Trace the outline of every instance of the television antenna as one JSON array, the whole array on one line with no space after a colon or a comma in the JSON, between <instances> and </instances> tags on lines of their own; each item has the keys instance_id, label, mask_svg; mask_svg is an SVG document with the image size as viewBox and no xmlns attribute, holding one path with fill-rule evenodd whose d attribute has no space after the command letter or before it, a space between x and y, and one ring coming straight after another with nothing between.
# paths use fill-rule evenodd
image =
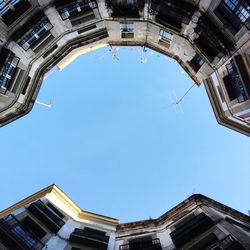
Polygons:
<instances>
[{"instance_id":1,"label":"television antenna","mask_svg":"<svg viewBox=\"0 0 250 250\"><path fill-rule=\"evenodd\" d=\"M169 106L169 107L174 106L178 106L182 112L183 114L184 112L182 108L181 103L186 96L196 84L194 82L184 94L183 94L181 98L178 98L175 91L173 89L173 95L175 99L174 101L173 99L170 95L171 102L172 102Z\"/></svg>"},{"instance_id":2,"label":"television antenna","mask_svg":"<svg viewBox=\"0 0 250 250\"><path fill-rule=\"evenodd\" d=\"M41 102L37 100L36 99L35 103L48 108L52 108L52 104L53 106L52 100L48 100L50 101L47 103Z\"/></svg>"},{"instance_id":3,"label":"television antenna","mask_svg":"<svg viewBox=\"0 0 250 250\"><path fill-rule=\"evenodd\" d=\"M119 49L118 47L114 47L111 45L107 46L109 47L108 51L106 52L97 59L100 60L104 58L107 54L111 52L112 58L115 60L119 60L118 56L117 56Z\"/></svg>"},{"instance_id":4,"label":"television antenna","mask_svg":"<svg viewBox=\"0 0 250 250\"><path fill-rule=\"evenodd\" d=\"M179 100L175 91L176 90L173 90L171 95L169 95L169 100L170 98L171 104L168 106L171 107L173 106L176 114L178 113L177 111L177 107L176 109L177 106L183 115L184 113L184 111L180 102L179 103L180 98Z\"/></svg>"}]
</instances>

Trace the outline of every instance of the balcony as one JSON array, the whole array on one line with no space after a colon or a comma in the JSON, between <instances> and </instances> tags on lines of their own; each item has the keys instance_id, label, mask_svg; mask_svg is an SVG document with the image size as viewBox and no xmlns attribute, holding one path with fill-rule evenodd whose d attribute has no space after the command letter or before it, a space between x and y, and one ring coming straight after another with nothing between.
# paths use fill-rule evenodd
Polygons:
<instances>
[{"instance_id":1,"label":"balcony","mask_svg":"<svg viewBox=\"0 0 250 250\"><path fill-rule=\"evenodd\" d=\"M245 56L240 54L234 57L234 60L237 67L237 71L238 71L244 84L244 86L247 92L249 97L250 97L250 76L248 68L249 68L249 64L246 62L245 64L243 57Z\"/></svg>"},{"instance_id":2,"label":"balcony","mask_svg":"<svg viewBox=\"0 0 250 250\"><path fill-rule=\"evenodd\" d=\"M226 65L227 73L228 73L227 76L223 77L223 81L229 97L230 101L237 99L239 103L246 101L248 99L246 91L244 87L244 85L240 75L233 60L231 60L229 64Z\"/></svg>"},{"instance_id":3,"label":"balcony","mask_svg":"<svg viewBox=\"0 0 250 250\"><path fill-rule=\"evenodd\" d=\"M50 23L47 18L46 20L42 21L33 28L19 43L19 44L24 50L28 50L29 48L33 49L49 32L49 30L53 27L51 23Z\"/></svg>"},{"instance_id":4,"label":"balcony","mask_svg":"<svg viewBox=\"0 0 250 250\"><path fill-rule=\"evenodd\" d=\"M14 249L27 250L27 249L38 250L43 249L44 245L36 236L23 225L12 215L8 215L6 218L0 219L0 240L4 245L10 249Z\"/></svg>"},{"instance_id":5,"label":"balcony","mask_svg":"<svg viewBox=\"0 0 250 250\"><path fill-rule=\"evenodd\" d=\"M180 0L176 1L172 0L163 1L157 0L152 0L150 10L151 14L155 14L155 21L161 24L166 27L171 29L179 33L180 32L182 27L182 23L188 24L196 8L196 7L184 1Z\"/></svg>"},{"instance_id":6,"label":"balcony","mask_svg":"<svg viewBox=\"0 0 250 250\"><path fill-rule=\"evenodd\" d=\"M199 36L198 38L194 40L195 45L199 48L202 53L206 56L209 61L213 61L216 56L221 57L229 51L234 48L234 45L232 41L224 35L221 31L209 18L209 17L204 14L203 16L199 18L198 24L196 28L195 29L196 33L200 35Z\"/></svg>"},{"instance_id":7,"label":"balcony","mask_svg":"<svg viewBox=\"0 0 250 250\"><path fill-rule=\"evenodd\" d=\"M106 0L106 6L111 9L112 9L112 17L119 18L119 17L132 18L139 18L140 16L139 12L143 10L145 4L145 0L132 0L128 1L116 0Z\"/></svg>"},{"instance_id":8,"label":"balcony","mask_svg":"<svg viewBox=\"0 0 250 250\"><path fill-rule=\"evenodd\" d=\"M208 248L205 249L209 250L245 250L245 248L237 241L230 235L227 236L221 240L214 244Z\"/></svg>"},{"instance_id":9,"label":"balcony","mask_svg":"<svg viewBox=\"0 0 250 250\"><path fill-rule=\"evenodd\" d=\"M230 31L232 34L236 34L241 28L244 24L249 30L250 28L250 24L248 21L250 16L249 11L250 6L247 2L247 1L240 0L236 2L236 1L231 0L225 1L227 0L222 0L218 7L216 8L214 12L215 14L223 23Z\"/></svg>"},{"instance_id":10,"label":"balcony","mask_svg":"<svg viewBox=\"0 0 250 250\"><path fill-rule=\"evenodd\" d=\"M71 1L65 0L67 1L56 1L55 5L59 13L63 20L69 19L71 22L73 26L82 23L95 19L95 16L92 9L97 8L97 4L95 0L89 0L75 1L69 0Z\"/></svg>"},{"instance_id":11,"label":"balcony","mask_svg":"<svg viewBox=\"0 0 250 250\"><path fill-rule=\"evenodd\" d=\"M7 26L9 26L13 23L27 11L31 6L31 5L28 0L1 0L0 3L0 17Z\"/></svg>"},{"instance_id":12,"label":"balcony","mask_svg":"<svg viewBox=\"0 0 250 250\"><path fill-rule=\"evenodd\" d=\"M132 243L132 242L128 244L122 245L119 248L119 250L162 250L161 243L160 244L160 239L156 238L157 239L152 239L137 241Z\"/></svg>"},{"instance_id":13,"label":"balcony","mask_svg":"<svg viewBox=\"0 0 250 250\"><path fill-rule=\"evenodd\" d=\"M106 249L107 249L109 238L109 236L106 236L106 233L101 231L85 227L84 229L80 229L76 228L71 234L69 240L70 242L79 244L83 246L93 247L94 248L99 250Z\"/></svg>"},{"instance_id":14,"label":"balcony","mask_svg":"<svg viewBox=\"0 0 250 250\"><path fill-rule=\"evenodd\" d=\"M207 230L213 226L213 222L208 216L203 213L200 213L200 214L196 216L189 219L183 223L181 221L179 227L177 223L176 228L173 232L169 233L171 237L173 242L177 248L181 247L185 244L190 241L197 236L203 233Z\"/></svg>"},{"instance_id":15,"label":"balcony","mask_svg":"<svg viewBox=\"0 0 250 250\"><path fill-rule=\"evenodd\" d=\"M17 66L20 59L6 49L4 47L1 52L0 67L0 93L5 94L6 91L9 90L12 84L12 80L15 78Z\"/></svg>"},{"instance_id":16,"label":"balcony","mask_svg":"<svg viewBox=\"0 0 250 250\"><path fill-rule=\"evenodd\" d=\"M38 200L30 205L28 208L28 209L30 212L32 214L42 223L52 232L56 234L65 223L59 216L58 214L57 214L51 209L42 202L43 201Z\"/></svg>"},{"instance_id":17,"label":"balcony","mask_svg":"<svg viewBox=\"0 0 250 250\"><path fill-rule=\"evenodd\" d=\"M42 11L39 11L34 15L23 25L18 29L11 35L11 39L12 39L17 43L25 50L31 49L36 53L42 49L53 40L54 37L52 35L49 31L51 30L53 26L52 25Z\"/></svg>"}]
</instances>

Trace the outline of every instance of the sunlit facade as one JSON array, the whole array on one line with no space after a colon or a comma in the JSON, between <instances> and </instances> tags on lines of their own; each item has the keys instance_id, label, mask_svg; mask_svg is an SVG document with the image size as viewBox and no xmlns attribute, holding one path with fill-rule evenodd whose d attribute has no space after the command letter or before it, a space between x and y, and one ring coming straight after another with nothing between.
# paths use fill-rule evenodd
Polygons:
<instances>
[{"instance_id":1,"label":"sunlit facade","mask_svg":"<svg viewBox=\"0 0 250 250\"><path fill-rule=\"evenodd\" d=\"M250 10L249 1L245 0L151 0L147 1L143 0L45 0L1 0L0 8L0 124L4 125L28 113L32 108L43 80L43 76L53 67L57 65L60 70L83 51L88 51L107 45L114 46L123 45L147 47L175 59L189 75L197 85L204 83L218 122L243 134L250 135L250 64L249 47Z\"/></svg>"},{"instance_id":2,"label":"sunlit facade","mask_svg":"<svg viewBox=\"0 0 250 250\"><path fill-rule=\"evenodd\" d=\"M174 250L178 249L187 250L246 250L250 249L250 217L218 202L199 194L192 195L188 198L158 218L126 223L121 223L116 219L101 215L85 211L79 207L54 184L30 196L16 204L0 212L0 250L25 250L29 249L36 250L111 250Z\"/></svg>"}]
</instances>

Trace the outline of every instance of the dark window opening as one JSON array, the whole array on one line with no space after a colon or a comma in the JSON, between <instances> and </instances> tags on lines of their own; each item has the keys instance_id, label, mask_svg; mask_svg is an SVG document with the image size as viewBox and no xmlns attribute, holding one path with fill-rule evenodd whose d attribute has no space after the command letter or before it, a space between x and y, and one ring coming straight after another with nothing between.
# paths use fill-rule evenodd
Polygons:
<instances>
[{"instance_id":1,"label":"dark window opening","mask_svg":"<svg viewBox=\"0 0 250 250\"><path fill-rule=\"evenodd\" d=\"M221 57L229 51L234 48L234 43L224 35L218 27L212 22L208 16L204 14L203 16L199 18L198 25L195 29L196 33L200 36L198 38L194 40L195 45L202 51L209 61L213 61L216 56Z\"/></svg>"},{"instance_id":2,"label":"dark window opening","mask_svg":"<svg viewBox=\"0 0 250 250\"><path fill-rule=\"evenodd\" d=\"M201 240L190 248L187 250L206 250L210 248L210 247L215 245L218 241L218 239L215 234L211 233L213 234L210 234Z\"/></svg>"},{"instance_id":3,"label":"dark window opening","mask_svg":"<svg viewBox=\"0 0 250 250\"><path fill-rule=\"evenodd\" d=\"M122 17L139 18L140 16L139 11L142 11L144 7L145 3L145 0L133 0L129 1L115 0L106 0L106 6L111 9L112 9L112 17Z\"/></svg>"},{"instance_id":4,"label":"dark window opening","mask_svg":"<svg viewBox=\"0 0 250 250\"><path fill-rule=\"evenodd\" d=\"M190 216L188 216L182 223L182 221L176 224L176 229L172 232L170 234L171 237L173 242L177 248L181 247L193 239L206 231L214 225L213 221L205 214L203 212L198 215L194 217Z\"/></svg>"},{"instance_id":5,"label":"dark window opening","mask_svg":"<svg viewBox=\"0 0 250 250\"><path fill-rule=\"evenodd\" d=\"M54 212L62 219L66 218L65 217L65 215L61 212L53 205L52 205L49 201L46 205Z\"/></svg>"},{"instance_id":6,"label":"dark window opening","mask_svg":"<svg viewBox=\"0 0 250 250\"><path fill-rule=\"evenodd\" d=\"M230 235L227 236L221 240L218 241L209 247L205 249L209 250L218 250L222 249L229 250L246 250L241 244Z\"/></svg>"},{"instance_id":7,"label":"dark window opening","mask_svg":"<svg viewBox=\"0 0 250 250\"><path fill-rule=\"evenodd\" d=\"M201 56L197 53L196 53L192 60L188 62L191 67L192 67L195 72L198 72L201 67L204 63L204 61Z\"/></svg>"},{"instance_id":8,"label":"dark window opening","mask_svg":"<svg viewBox=\"0 0 250 250\"><path fill-rule=\"evenodd\" d=\"M25 83L25 85L22 91L22 94L25 95L27 89L30 82L31 78L29 75Z\"/></svg>"},{"instance_id":9,"label":"dark window opening","mask_svg":"<svg viewBox=\"0 0 250 250\"><path fill-rule=\"evenodd\" d=\"M152 0L151 2L150 11L152 14L156 14L155 21L179 33L182 27L182 23L187 24L188 24L196 8L195 6L186 2L181 0L177 1L173 0L167 0L163 1L159 0Z\"/></svg>"},{"instance_id":10,"label":"dark window opening","mask_svg":"<svg viewBox=\"0 0 250 250\"><path fill-rule=\"evenodd\" d=\"M30 205L28 208L29 211L42 223L51 231L55 233L57 233L60 229L65 223L54 211L47 206L40 200L38 200Z\"/></svg>"}]
</instances>

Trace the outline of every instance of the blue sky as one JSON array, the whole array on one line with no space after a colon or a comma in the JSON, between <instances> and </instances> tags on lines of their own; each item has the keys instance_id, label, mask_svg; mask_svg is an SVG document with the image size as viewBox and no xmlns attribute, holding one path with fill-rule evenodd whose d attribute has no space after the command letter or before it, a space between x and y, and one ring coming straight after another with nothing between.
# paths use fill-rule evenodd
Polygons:
<instances>
[{"instance_id":1,"label":"blue sky","mask_svg":"<svg viewBox=\"0 0 250 250\"><path fill-rule=\"evenodd\" d=\"M245 213L250 209L250 167L250 143L249 138L217 124L204 87L194 87L182 102L183 113L178 107L170 105L174 99L174 92L179 98L193 84L187 75L183 73L179 65L163 55L152 54L150 50L146 51L147 61L146 65L140 62L141 53L135 47L133 51L128 47L120 47L118 54L119 60L113 60L110 54L106 54L107 47L81 56L62 71L50 72L45 80L37 99L43 103L53 99L53 108L49 108L36 104L31 112L26 116L0 129L2 146L0 194L0 210L51 184L55 183L83 209L89 211L117 218L125 222L158 217L193 193L201 193Z\"/></svg>"}]
</instances>

